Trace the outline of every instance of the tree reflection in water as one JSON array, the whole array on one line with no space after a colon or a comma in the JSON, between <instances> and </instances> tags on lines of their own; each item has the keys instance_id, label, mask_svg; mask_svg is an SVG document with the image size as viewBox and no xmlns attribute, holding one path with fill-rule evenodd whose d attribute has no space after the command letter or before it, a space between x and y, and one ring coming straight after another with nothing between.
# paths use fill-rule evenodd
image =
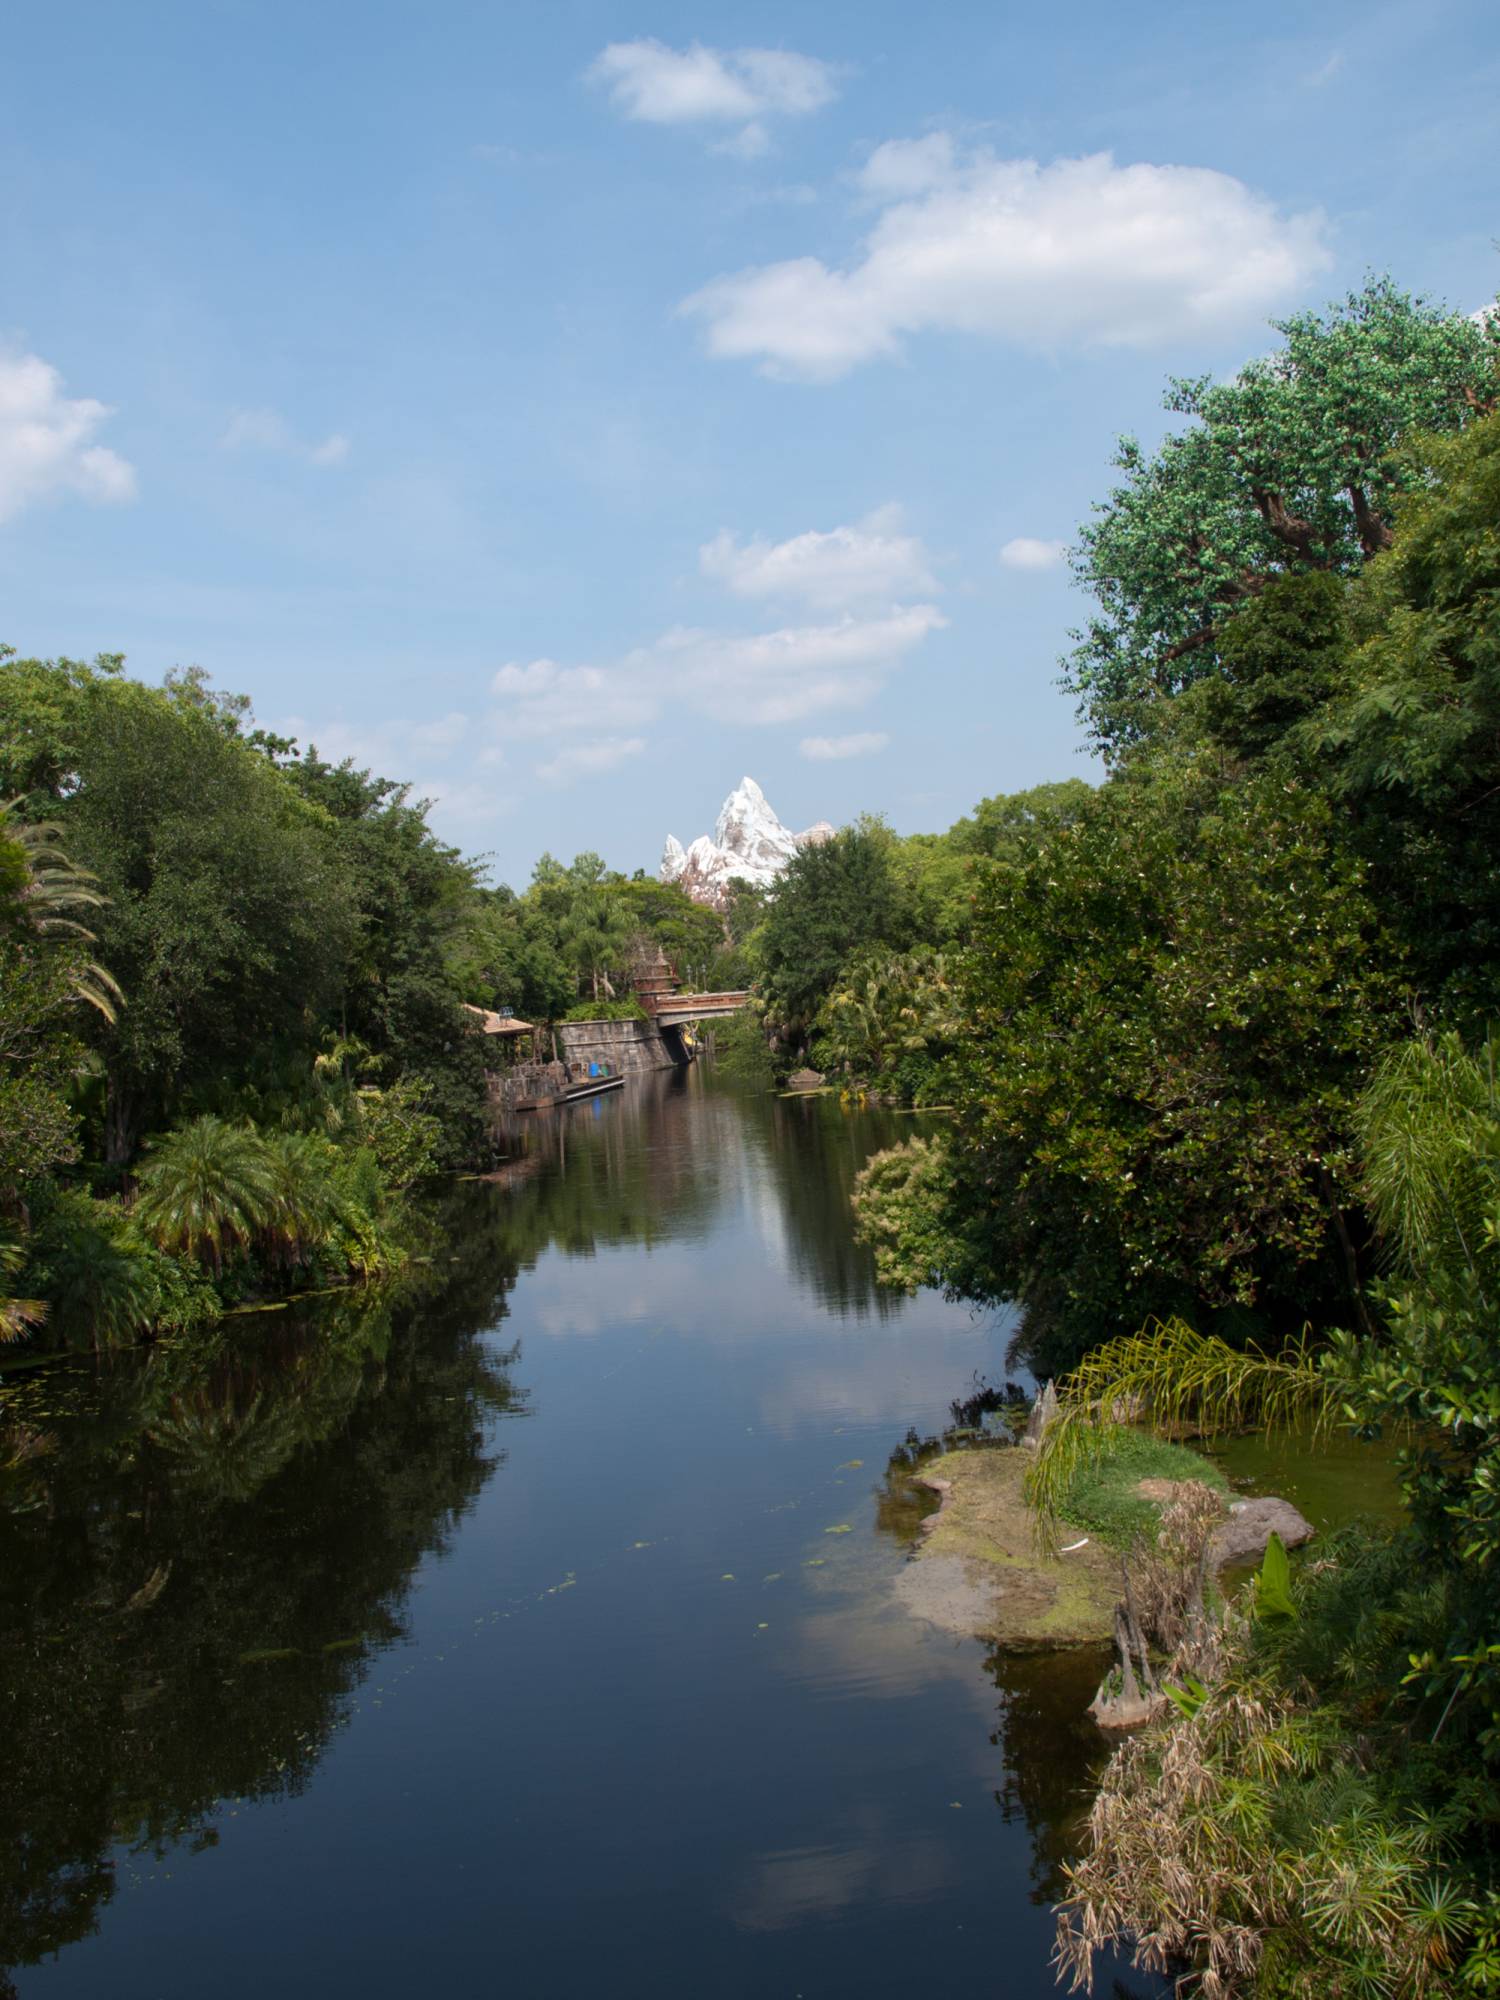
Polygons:
<instances>
[{"instance_id":1,"label":"tree reflection in water","mask_svg":"<svg viewBox=\"0 0 1500 2000\"><path fill-rule=\"evenodd\" d=\"M423 1299L352 1296L282 1314L229 1321L213 1348L158 1352L99 1371L59 1373L13 1397L52 1447L12 1470L0 1532L0 1719L7 1751L0 1800L0 1965L24 1966L91 1932L113 1891L112 1848L162 1856L174 1844L212 1845L219 1801L298 1793L342 1719L374 1651L400 1636L412 1572L464 1513L498 1459L486 1445L487 1419L518 1406L508 1366L478 1335L499 1317L517 1266L485 1241Z\"/></svg>"},{"instance_id":2,"label":"tree reflection in water","mask_svg":"<svg viewBox=\"0 0 1500 2000\"><path fill-rule=\"evenodd\" d=\"M522 1165L508 1185L453 1188L423 1263L402 1296L347 1295L226 1322L216 1342L37 1372L23 1389L0 1389L0 1432L41 1444L0 1475L0 1713L7 1759L0 1799L0 1963L26 1967L93 1931L114 1890L113 1857L215 1843L219 1808L303 1791L381 1649L402 1638L417 1565L444 1545L499 1461L494 1419L526 1409L512 1378L516 1354L497 1339L517 1275L553 1248L567 1257L709 1236L736 1203L755 1225L726 1240L785 1245L789 1300L810 1294L833 1319L888 1315L868 1253L851 1243L846 1196L867 1154L911 1125L883 1113L848 1116L834 1100L731 1099L694 1074L639 1079L609 1100L531 1122L511 1136ZM1017 1800L1044 1796L1023 1777Z\"/></svg>"},{"instance_id":3,"label":"tree reflection in water","mask_svg":"<svg viewBox=\"0 0 1500 2000\"><path fill-rule=\"evenodd\" d=\"M506 1172L516 1186L511 1236L527 1266L548 1247L587 1256L600 1244L661 1242L706 1235L716 1210L754 1186L770 1185L775 1191L777 1221L795 1278L818 1303L844 1316L890 1318L905 1302L875 1283L873 1252L852 1238L849 1204L855 1178L873 1152L930 1127L930 1121L867 1105L853 1115L832 1096L782 1097L775 1094L707 1089L698 1066L634 1078L621 1096L570 1109L502 1119L499 1128L512 1157Z\"/></svg>"}]
</instances>

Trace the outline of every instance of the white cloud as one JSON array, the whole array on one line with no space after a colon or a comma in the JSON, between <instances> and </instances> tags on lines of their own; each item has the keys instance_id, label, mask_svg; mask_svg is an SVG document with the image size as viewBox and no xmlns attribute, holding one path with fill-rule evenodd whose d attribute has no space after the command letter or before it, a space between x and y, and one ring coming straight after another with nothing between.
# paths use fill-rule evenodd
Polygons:
<instances>
[{"instance_id":1,"label":"white cloud","mask_svg":"<svg viewBox=\"0 0 1500 2000\"><path fill-rule=\"evenodd\" d=\"M546 783L567 784L583 777L599 775L640 754L646 747L644 738L635 737L627 739L608 739L568 746L550 760L535 767L537 777Z\"/></svg>"},{"instance_id":2,"label":"white cloud","mask_svg":"<svg viewBox=\"0 0 1500 2000\"><path fill-rule=\"evenodd\" d=\"M136 482L134 468L114 451L93 442L96 431L113 412L104 404L91 398L69 398L62 394L62 377L54 367L32 354L0 354L0 523L14 516L28 505L64 494L75 494L94 504L119 504L135 498Z\"/></svg>"},{"instance_id":3,"label":"white cloud","mask_svg":"<svg viewBox=\"0 0 1500 2000\"><path fill-rule=\"evenodd\" d=\"M887 732L864 732L835 737L810 737L802 739L799 748L800 756L812 761L838 761L876 754L888 746L890 738Z\"/></svg>"},{"instance_id":4,"label":"white cloud","mask_svg":"<svg viewBox=\"0 0 1500 2000\"><path fill-rule=\"evenodd\" d=\"M789 51L749 48L723 51L696 44L680 51L650 37L608 45L589 69L588 78L607 87L613 104L630 120L670 126L733 125L741 129L720 142L717 148L751 158L767 149L770 139L763 122L767 117L807 115L831 101L836 94L834 69L824 61Z\"/></svg>"},{"instance_id":5,"label":"white cloud","mask_svg":"<svg viewBox=\"0 0 1500 2000\"><path fill-rule=\"evenodd\" d=\"M573 732L639 729L672 701L726 723L767 724L796 721L825 710L859 705L878 691L888 673L931 632L946 623L934 606L896 607L887 613L749 634L730 634L702 628L676 627L612 665L561 667L548 659L502 667L490 683L498 702L492 725L503 739L539 740Z\"/></svg>"},{"instance_id":6,"label":"white cloud","mask_svg":"<svg viewBox=\"0 0 1500 2000\"><path fill-rule=\"evenodd\" d=\"M565 665L547 656L504 663L490 677L490 706L471 728L462 717L451 718L453 738L476 742L478 766L516 741L543 744L552 752L533 768L540 781L556 785L606 773L646 749L646 728L665 711L697 713L731 725L766 726L791 723L865 704L945 620L934 604L892 602L893 592L931 585L925 552L917 538L902 533L899 511L889 506L852 528L810 532L777 544L723 533L701 551L703 570L741 598L802 600L826 615L749 633L679 625L609 663ZM870 754L886 745L885 735L807 739L804 755L826 759Z\"/></svg>"},{"instance_id":7,"label":"white cloud","mask_svg":"<svg viewBox=\"0 0 1500 2000\"><path fill-rule=\"evenodd\" d=\"M900 510L892 506L874 512L857 525L804 533L775 544L760 536L743 542L725 529L700 549L700 570L742 598L798 601L818 610L838 610L937 590L921 539L902 532Z\"/></svg>"},{"instance_id":8,"label":"white cloud","mask_svg":"<svg viewBox=\"0 0 1500 2000\"><path fill-rule=\"evenodd\" d=\"M1142 346L1227 333L1259 319L1328 262L1321 213L1284 214L1227 173L1201 168L1117 163L1107 154L1052 162L998 159L986 148L962 154L948 134L891 142L876 149L859 178L859 189L881 211L856 257L840 268L807 256L720 277L684 301L681 311L705 323L711 354L755 360L772 377L835 380L862 362L899 353L905 337L926 331L966 332L1030 346Z\"/></svg>"},{"instance_id":9,"label":"white cloud","mask_svg":"<svg viewBox=\"0 0 1500 2000\"><path fill-rule=\"evenodd\" d=\"M1067 544L1061 540L1046 540L1029 537L1018 537L1005 542L999 553L999 560L1004 567L1021 570L1042 570L1058 566L1066 558Z\"/></svg>"},{"instance_id":10,"label":"white cloud","mask_svg":"<svg viewBox=\"0 0 1500 2000\"><path fill-rule=\"evenodd\" d=\"M564 667L544 657L526 664L510 663L500 668L491 681L491 692L500 702L495 723L505 737L526 740L546 739L577 731L605 732L632 731L651 719L658 709L658 689L649 677L630 675L619 668L584 665Z\"/></svg>"},{"instance_id":11,"label":"white cloud","mask_svg":"<svg viewBox=\"0 0 1500 2000\"><path fill-rule=\"evenodd\" d=\"M799 721L826 710L858 706L878 692L888 674L931 633L947 623L934 606L922 604L864 617L849 615L832 622L735 636L689 628L671 630L651 646L626 657L624 671L637 672L692 708L723 722L756 725Z\"/></svg>"},{"instance_id":12,"label":"white cloud","mask_svg":"<svg viewBox=\"0 0 1500 2000\"><path fill-rule=\"evenodd\" d=\"M234 410L220 441L222 448L228 450L252 450L298 457L317 467L324 468L342 463L350 452L350 439L337 431L314 445L300 440L285 418L272 408Z\"/></svg>"},{"instance_id":13,"label":"white cloud","mask_svg":"<svg viewBox=\"0 0 1500 2000\"><path fill-rule=\"evenodd\" d=\"M1300 80L1305 87L1319 88L1331 81L1344 67L1346 59L1343 51L1335 50L1316 68L1303 74Z\"/></svg>"}]
</instances>

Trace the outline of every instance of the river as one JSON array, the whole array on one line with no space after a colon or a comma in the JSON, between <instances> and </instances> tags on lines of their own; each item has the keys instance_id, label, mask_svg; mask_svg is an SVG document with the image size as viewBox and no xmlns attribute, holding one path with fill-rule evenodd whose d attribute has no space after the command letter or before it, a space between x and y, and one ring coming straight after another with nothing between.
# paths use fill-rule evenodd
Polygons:
<instances>
[{"instance_id":1,"label":"river","mask_svg":"<svg viewBox=\"0 0 1500 2000\"><path fill-rule=\"evenodd\" d=\"M916 1622L892 1595L919 1510L888 1462L908 1436L937 1433L979 1377L1002 1380L1008 1324L929 1295L883 1296L849 1227L848 1190L868 1152L913 1128L894 1113L735 1093L699 1065L530 1122L510 1183L457 1188L418 1299L395 1310L355 1298L238 1319L217 1363L167 1350L93 1371L36 1370L22 1393L23 1451L0 1532L0 1710L8 1765L0 1805L0 1959L27 2000L459 1996L869 1996L926 1988L1019 2000L1051 1994L1049 1898L1099 1744L1083 1717L1097 1658L996 1656Z\"/></svg>"}]
</instances>

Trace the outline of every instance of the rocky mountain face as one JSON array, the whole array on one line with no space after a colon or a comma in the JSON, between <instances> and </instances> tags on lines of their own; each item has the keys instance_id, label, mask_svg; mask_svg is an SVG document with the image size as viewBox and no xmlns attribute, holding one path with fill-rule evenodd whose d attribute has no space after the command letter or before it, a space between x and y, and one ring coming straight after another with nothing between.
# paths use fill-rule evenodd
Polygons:
<instances>
[{"instance_id":1,"label":"rocky mountain face","mask_svg":"<svg viewBox=\"0 0 1500 2000\"><path fill-rule=\"evenodd\" d=\"M659 872L662 881L679 883L694 900L719 909L727 904L730 882L739 878L761 887L774 883L800 848L832 838L835 829L824 820L798 834L784 826L754 780L746 776L723 803L712 836L700 835L685 848L672 834L667 837Z\"/></svg>"}]
</instances>

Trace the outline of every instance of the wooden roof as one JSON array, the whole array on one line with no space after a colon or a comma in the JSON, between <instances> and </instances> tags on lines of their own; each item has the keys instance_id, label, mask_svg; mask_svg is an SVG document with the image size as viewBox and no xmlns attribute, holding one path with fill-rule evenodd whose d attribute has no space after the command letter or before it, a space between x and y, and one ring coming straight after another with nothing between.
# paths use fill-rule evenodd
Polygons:
<instances>
[{"instance_id":1,"label":"wooden roof","mask_svg":"<svg viewBox=\"0 0 1500 2000\"><path fill-rule=\"evenodd\" d=\"M515 1017L476 1007L462 1002L465 1011L476 1017L484 1033L490 1035L514 1036L534 1033L533 1025L520 1020Z\"/></svg>"}]
</instances>

